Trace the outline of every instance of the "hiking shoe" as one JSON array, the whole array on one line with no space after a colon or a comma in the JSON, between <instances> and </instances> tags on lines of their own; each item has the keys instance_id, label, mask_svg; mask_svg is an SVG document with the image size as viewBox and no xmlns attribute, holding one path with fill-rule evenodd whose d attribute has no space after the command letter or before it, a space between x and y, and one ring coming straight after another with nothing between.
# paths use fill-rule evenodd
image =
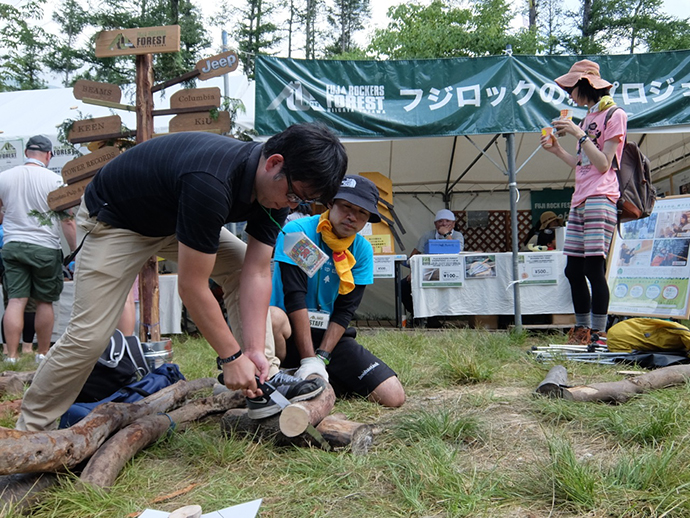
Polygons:
<instances>
[{"instance_id":1,"label":"hiking shoe","mask_svg":"<svg viewBox=\"0 0 690 518\"><path fill-rule=\"evenodd\" d=\"M313 379L302 380L281 371L268 381L276 388L276 389L292 403L311 399L323 391L325 385L323 380ZM248 417L252 419L263 419L282 412L282 408L265 394L255 398L247 398Z\"/></svg>"},{"instance_id":2,"label":"hiking shoe","mask_svg":"<svg viewBox=\"0 0 690 518\"><path fill-rule=\"evenodd\" d=\"M591 329L583 326L576 326L570 329L569 334L568 341L565 343L568 345L589 345L591 341Z\"/></svg>"}]
</instances>

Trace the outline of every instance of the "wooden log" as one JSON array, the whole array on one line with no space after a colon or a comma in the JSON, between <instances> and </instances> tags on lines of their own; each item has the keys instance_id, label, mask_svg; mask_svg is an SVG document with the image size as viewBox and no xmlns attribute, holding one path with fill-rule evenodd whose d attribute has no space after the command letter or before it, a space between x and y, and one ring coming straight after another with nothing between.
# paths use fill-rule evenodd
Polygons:
<instances>
[{"instance_id":1,"label":"wooden log","mask_svg":"<svg viewBox=\"0 0 690 518\"><path fill-rule=\"evenodd\" d=\"M290 444L280 437L279 419L278 415L259 420L251 419L248 417L246 409L231 409L226 412L221 419L221 429L223 433L229 436L236 435L253 437L257 440L265 440L273 442L279 445Z\"/></svg>"},{"instance_id":2,"label":"wooden log","mask_svg":"<svg viewBox=\"0 0 690 518\"><path fill-rule=\"evenodd\" d=\"M0 396L5 394L13 396L22 396L24 388L24 384L18 376L6 376L4 377L0 377Z\"/></svg>"},{"instance_id":3,"label":"wooden log","mask_svg":"<svg viewBox=\"0 0 690 518\"><path fill-rule=\"evenodd\" d=\"M184 423L197 420L210 414L223 412L244 405L246 399L241 391L226 391L218 395L191 402L175 410L165 414L149 415L138 420L118 432L105 442L91 458L80 476L82 482L104 488L110 488L125 464L137 453L160 438L174 426Z\"/></svg>"},{"instance_id":4,"label":"wooden log","mask_svg":"<svg viewBox=\"0 0 690 518\"><path fill-rule=\"evenodd\" d=\"M57 471L75 466L91 456L109 436L117 430L147 415L167 411L177 405L192 392L211 387L216 382L215 378L204 378L190 381L180 381L136 403L107 403L98 407L77 424L67 429L41 432L32 432L0 428L0 475L21 473Z\"/></svg>"},{"instance_id":5,"label":"wooden log","mask_svg":"<svg viewBox=\"0 0 690 518\"><path fill-rule=\"evenodd\" d=\"M578 386L565 389L572 397L574 401L587 402L599 402L624 403L636 395L652 390L670 387L686 383L690 377L690 365L676 365L657 369L636 377L613 382L599 383L583 386Z\"/></svg>"},{"instance_id":6,"label":"wooden log","mask_svg":"<svg viewBox=\"0 0 690 518\"><path fill-rule=\"evenodd\" d=\"M569 393L564 389L567 384L567 373L566 368L560 365L556 365L548 372L544 380L540 383L535 392L538 394L547 396L553 398L561 398L572 399Z\"/></svg>"},{"instance_id":7,"label":"wooden log","mask_svg":"<svg viewBox=\"0 0 690 518\"><path fill-rule=\"evenodd\" d=\"M291 404L284 409L280 415L279 422L280 431L287 437L294 437L304 433L310 424L314 426L318 425L333 409L335 402L335 394L330 384L326 383L323 391L314 398L309 400Z\"/></svg>"},{"instance_id":8,"label":"wooden log","mask_svg":"<svg viewBox=\"0 0 690 518\"><path fill-rule=\"evenodd\" d=\"M354 421L347 420L344 414L334 414L325 417L316 428L322 435L327 442L333 447L343 447L350 446L352 451L359 454L366 453L373 442L374 432L374 427L370 425Z\"/></svg>"}]
</instances>

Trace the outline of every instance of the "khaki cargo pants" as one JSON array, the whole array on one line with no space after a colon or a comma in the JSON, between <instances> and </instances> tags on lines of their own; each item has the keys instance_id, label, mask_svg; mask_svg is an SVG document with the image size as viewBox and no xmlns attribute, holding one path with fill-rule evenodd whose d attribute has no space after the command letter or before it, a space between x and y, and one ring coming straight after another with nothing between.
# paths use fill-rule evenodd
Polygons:
<instances>
[{"instance_id":1,"label":"khaki cargo pants","mask_svg":"<svg viewBox=\"0 0 690 518\"><path fill-rule=\"evenodd\" d=\"M175 236L147 237L128 230L116 228L91 218L83 203L77 215L78 229L88 234L77 257L75 281L75 298L69 323L63 335L50 350L45 360L39 365L32 383L24 398L20 417L16 426L19 430L39 431L57 427L57 421L75 400L97 360L105 348L116 327L129 291L140 269L151 256L158 256L177 262L178 244ZM239 289L240 273L247 245L223 227L220 237L220 244L212 277L223 289L228 316L235 337L242 344L239 304ZM275 356L275 348L269 319L267 324L266 343L266 355L271 366L269 377L278 372L279 361Z\"/></svg>"}]
</instances>

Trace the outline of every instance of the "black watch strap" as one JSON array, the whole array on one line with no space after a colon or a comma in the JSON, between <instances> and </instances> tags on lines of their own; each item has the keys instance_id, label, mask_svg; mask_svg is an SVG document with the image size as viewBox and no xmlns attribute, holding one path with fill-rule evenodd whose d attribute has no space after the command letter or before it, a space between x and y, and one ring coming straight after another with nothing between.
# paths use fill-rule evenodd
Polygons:
<instances>
[{"instance_id":1,"label":"black watch strap","mask_svg":"<svg viewBox=\"0 0 690 518\"><path fill-rule=\"evenodd\" d=\"M322 359L327 366L330 362L331 360L331 353L326 351L322 349L317 349L315 352L316 356Z\"/></svg>"},{"instance_id":2,"label":"black watch strap","mask_svg":"<svg viewBox=\"0 0 690 518\"><path fill-rule=\"evenodd\" d=\"M217 357L216 359L217 367L222 370L222 366L235 360L241 356L242 355L242 351L240 349L239 351L231 356L224 358Z\"/></svg>"}]
</instances>

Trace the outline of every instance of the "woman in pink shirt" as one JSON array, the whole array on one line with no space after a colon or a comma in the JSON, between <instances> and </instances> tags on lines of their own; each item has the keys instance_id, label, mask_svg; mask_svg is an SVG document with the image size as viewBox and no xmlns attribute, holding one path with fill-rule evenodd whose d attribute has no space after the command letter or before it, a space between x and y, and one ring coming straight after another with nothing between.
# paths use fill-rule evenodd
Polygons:
<instances>
[{"instance_id":1,"label":"woman in pink shirt","mask_svg":"<svg viewBox=\"0 0 690 518\"><path fill-rule=\"evenodd\" d=\"M607 113L615 104L608 92L613 85L601 77L598 64L588 60L582 60L575 63L567 74L555 79L556 83L568 93L575 105L588 108L585 118L578 125L567 119L554 120L552 124L558 136L571 135L577 143L577 151L574 155L565 150L556 138L542 135L541 144L545 150L554 154L575 170L575 190L573 194L566 233L564 252L568 257L565 273L570 283L576 322L575 327L571 331L568 343L586 344L605 341L609 296L609 290L605 275L606 258L617 220L616 202L619 197L619 187L616 174L612 166L614 155L620 161L626 136L627 116L623 109L615 110L609 120L605 121ZM591 296L587 283L588 279L591 286Z\"/></svg>"}]
</instances>

